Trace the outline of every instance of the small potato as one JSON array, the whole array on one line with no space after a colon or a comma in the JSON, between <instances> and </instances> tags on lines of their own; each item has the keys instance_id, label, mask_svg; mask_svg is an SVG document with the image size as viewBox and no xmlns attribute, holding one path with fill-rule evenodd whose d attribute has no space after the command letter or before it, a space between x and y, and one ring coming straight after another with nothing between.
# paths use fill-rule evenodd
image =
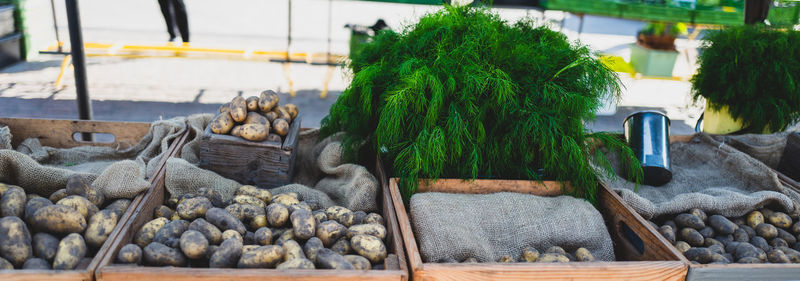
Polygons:
<instances>
[{"instance_id":1,"label":"small potato","mask_svg":"<svg viewBox=\"0 0 800 281\"><path fill-rule=\"evenodd\" d=\"M777 249L773 249L767 253L767 258L770 263L791 263L791 262L787 256L783 251Z\"/></svg>"},{"instance_id":2,"label":"small potato","mask_svg":"<svg viewBox=\"0 0 800 281\"><path fill-rule=\"evenodd\" d=\"M195 198L186 199L179 203L176 209L177 214L182 218L186 220L193 220L199 217L205 216L208 209L212 208L213 206L211 202L208 198L202 197L193 197Z\"/></svg>"},{"instance_id":3,"label":"small potato","mask_svg":"<svg viewBox=\"0 0 800 281\"><path fill-rule=\"evenodd\" d=\"M369 213L364 219L363 224L375 224L386 225L382 216L376 213Z\"/></svg>"},{"instance_id":4,"label":"small potato","mask_svg":"<svg viewBox=\"0 0 800 281\"><path fill-rule=\"evenodd\" d=\"M545 253L552 253L557 254L566 255L566 252L562 247L558 246L552 246L545 251Z\"/></svg>"},{"instance_id":5,"label":"small potato","mask_svg":"<svg viewBox=\"0 0 800 281\"><path fill-rule=\"evenodd\" d=\"M757 225L755 228L757 235L762 237L768 240L775 238L778 236L778 232L776 227L770 224L764 223Z\"/></svg>"},{"instance_id":6,"label":"small potato","mask_svg":"<svg viewBox=\"0 0 800 281\"><path fill-rule=\"evenodd\" d=\"M521 261L528 262L536 262L539 256L539 252L535 248L529 247L525 247L527 248L524 248L520 258Z\"/></svg>"},{"instance_id":7,"label":"small potato","mask_svg":"<svg viewBox=\"0 0 800 281\"><path fill-rule=\"evenodd\" d=\"M658 230L661 235L666 238L669 242L674 244L676 240L676 236L674 231L671 226L667 225L664 225L660 227L659 226Z\"/></svg>"},{"instance_id":8,"label":"small potato","mask_svg":"<svg viewBox=\"0 0 800 281\"><path fill-rule=\"evenodd\" d=\"M704 242L704 237L696 230L688 227L681 230L680 235L681 239L686 242L690 245L697 247L703 246Z\"/></svg>"},{"instance_id":9,"label":"small potato","mask_svg":"<svg viewBox=\"0 0 800 281\"><path fill-rule=\"evenodd\" d=\"M796 221L792 226L790 230L791 232L792 233L796 235L800 235L800 221Z\"/></svg>"},{"instance_id":10,"label":"small potato","mask_svg":"<svg viewBox=\"0 0 800 281\"><path fill-rule=\"evenodd\" d=\"M217 245L223 241L222 236L222 232L215 226L211 224L202 218L198 218L191 223L188 230L192 230L197 231L204 235L204 237L208 240L210 244Z\"/></svg>"},{"instance_id":11,"label":"small potato","mask_svg":"<svg viewBox=\"0 0 800 281\"><path fill-rule=\"evenodd\" d=\"M270 203L272 196L271 192L267 189L263 189L250 185L243 185L236 190L235 195L246 195L254 197L260 200L265 204L262 208L263 208Z\"/></svg>"},{"instance_id":12,"label":"small potato","mask_svg":"<svg viewBox=\"0 0 800 281\"><path fill-rule=\"evenodd\" d=\"M53 205L53 203L47 199L39 197L28 200L26 204L24 209L25 221L29 223L32 221L33 215L37 210L43 207Z\"/></svg>"},{"instance_id":13,"label":"small potato","mask_svg":"<svg viewBox=\"0 0 800 281\"><path fill-rule=\"evenodd\" d=\"M62 205L71 207L75 209L87 220L100 210L92 203L85 198L81 196L77 195L70 195L57 202L56 205Z\"/></svg>"},{"instance_id":14,"label":"small potato","mask_svg":"<svg viewBox=\"0 0 800 281\"><path fill-rule=\"evenodd\" d=\"M279 118L278 117L278 113L273 111L271 111L266 113L265 112L265 116L271 124L275 119Z\"/></svg>"},{"instance_id":15,"label":"small potato","mask_svg":"<svg viewBox=\"0 0 800 281\"><path fill-rule=\"evenodd\" d=\"M142 257L142 249L138 245L134 244L127 244L121 248L117 255L117 262L125 264L140 264Z\"/></svg>"},{"instance_id":16,"label":"small potato","mask_svg":"<svg viewBox=\"0 0 800 281\"><path fill-rule=\"evenodd\" d=\"M283 142L281 136L280 136L276 134L271 133L267 135L266 141L273 142L281 143Z\"/></svg>"},{"instance_id":17,"label":"small potato","mask_svg":"<svg viewBox=\"0 0 800 281\"><path fill-rule=\"evenodd\" d=\"M323 243L327 247L331 246L339 239L345 235L345 233L349 233L348 229L343 226L335 221L325 221L317 225L316 230L316 235Z\"/></svg>"},{"instance_id":18,"label":"small potato","mask_svg":"<svg viewBox=\"0 0 800 281\"><path fill-rule=\"evenodd\" d=\"M763 223L765 222L765 218L763 214L761 212L757 211L753 211L747 215L747 217L746 222L748 226L755 229L758 225Z\"/></svg>"},{"instance_id":19,"label":"small potato","mask_svg":"<svg viewBox=\"0 0 800 281\"><path fill-rule=\"evenodd\" d=\"M329 248L340 255L346 255L350 253L351 253L352 247L351 243L349 239L345 237L344 237L340 239Z\"/></svg>"},{"instance_id":20,"label":"small potato","mask_svg":"<svg viewBox=\"0 0 800 281\"><path fill-rule=\"evenodd\" d=\"M517 261L512 257L507 255L506 255L502 255L498 260L498 262L503 263L513 263ZM456 262L458 261L454 261L452 262Z\"/></svg>"},{"instance_id":21,"label":"small potato","mask_svg":"<svg viewBox=\"0 0 800 281\"><path fill-rule=\"evenodd\" d=\"M245 99L247 111L252 112L254 112L258 110L259 97L255 96L251 96Z\"/></svg>"},{"instance_id":22,"label":"small potato","mask_svg":"<svg viewBox=\"0 0 800 281\"><path fill-rule=\"evenodd\" d=\"M294 119L290 116L292 115L282 106L278 106L274 108L273 107L273 112L276 112L278 115L278 119L283 119L287 121L287 123L289 123Z\"/></svg>"},{"instance_id":23,"label":"small potato","mask_svg":"<svg viewBox=\"0 0 800 281\"><path fill-rule=\"evenodd\" d=\"M245 124L241 125L241 129L239 135L242 138L251 141L259 142L264 141L269 133L269 127L264 125L258 124Z\"/></svg>"},{"instance_id":24,"label":"small potato","mask_svg":"<svg viewBox=\"0 0 800 281\"><path fill-rule=\"evenodd\" d=\"M245 98L238 96L231 100L230 110L230 114L232 118L235 122L242 122L246 119L247 111L247 106Z\"/></svg>"},{"instance_id":25,"label":"small potato","mask_svg":"<svg viewBox=\"0 0 800 281\"><path fill-rule=\"evenodd\" d=\"M279 101L279 97L278 94L271 90L265 90L260 94L259 105L259 109L260 111L265 113L270 111L277 105Z\"/></svg>"},{"instance_id":26,"label":"small potato","mask_svg":"<svg viewBox=\"0 0 800 281\"><path fill-rule=\"evenodd\" d=\"M300 202L299 204L295 204L288 206L290 213L292 213L297 210L300 209L304 209L310 212L314 212L313 211L309 205L305 202Z\"/></svg>"},{"instance_id":27,"label":"small potato","mask_svg":"<svg viewBox=\"0 0 800 281\"><path fill-rule=\"evenodd\" d=\"M273 197L271 201L273 203L278 203L288 207L289 206L300 203L299 199L291 194L287 193L283 193L285 194L278 194Z\"/></svg>"},{"instance_id":28,"label":"small potato","mask_svg":"<svg viewBox=\"0 0 800 281\"><path fill-rule=\"evenodd\" d=\"M748 242L750 238L750 236L744 228L745 227L741 227L733 232L735 233L731 234L733 235L734 241L741 242Z\"/></svg>"},{"instance_id":29,"label":"small potato","mask_svg":"<svg viewBox=\"0 0 800 281\"><path fill-rule=\"evenodd\" d=\"M104 244L115 227L116 227L118 220L117 214L110 210L104 210L96 213L90 218L87 229L84 234L86 244L94 248L99 248Z\"/></svg>"},{"instance_id":30,"label":"small potato","mask_svg":"<svg viewBox=\"0 0 800 281\"><path fill-rule=\"evenodd\" d=\"M707 214L702 210L697 208L692 208L694 209L690 209L688 213L694 215L699 218L703 221L706 221L708 218Z\"/></svg>"},{"instance_id":31,"label":"small potato","mask_svg":"<svg viewBox=\"0 0 800 281\"><path fill-rule=\"evenodd\" d=\"M77 195L85 198L94 205L99 208L103 205L105 199L103 193L91 187L89 181L84 177L80 175L73 175L68 178L66 187L67 195Z\"/></svg>"},{"instance_id":32,"label":"small potato","mask_svg":"<svg viewBox=\"0 0 800 281\"><path fill-rule=\"evenodd\" d=\"M123 217L122 216L128 208L130 206L131 200L127 199L118 199L106 206L106 208L104 209L113 211L117 216L119 218Z\"/></svg>"},{"instance_id":33,"label":"small potato","mask_svg":"<svg viewBox=\"0 0 800 281\"><path fill-rule=\"evenodd\" d=\"M272 232L269 228L265 227L262 227L256 230L254 238L257 244L262 245L269 245L271 244L272 236Z\"/></svg>"},{"instance_id":34,"label":"small potato","mask_svg":"<svg viewBox=\"0 0 800 281\"><path fill-rule=\"evenodd\" d=\"M783 229L777 227L778 237L784 240L791 245L793 245L797 243L797 238L790 233Z\"/></svg>"},{"instance_id":35,"label":"small potato","mask_svg":"<svg viewBox=\"0 0 800 281\"><path fill-rule=\"evenodd\" d=\"M266 208L267 204L263 201L253 196L247 195L235 195L232 201L235 203L246 205L252 205L256 206L260 208Z\"/></svg>"},{"instance_id":36,"label":"small potato","mask_svg":"<svg viewBox=\"0 0 800 281\"><path fill-rule=\"evenodd\" d=\"M237 266L239 268L273 268L282 261L284 254L283 248L273 245L269 245L267 246L261 246L251 251L242 254Z\"/></svg>"},{"instance_id":37,"label":"small potato","mask_svg":"<svg viewBox=\"0 0 800 281\"><path fill-rule=\"evenodd\" d=\"M225 210L236 218L241 221L249 221L258 216L266 216L265 208L256 205L235 203L226 207Z\"/></svg>"},{"instance_id":38,"label":"small potato","mask_svg":"<svg viewBox=\"0 0 800 281\"><path fill-rule=\"evenodd\" d=\"M322 210L317 210L312 212L312 216L313 216L317 225L321 224L323 222L328 221L327 216Z\"/></svg>"},{"instance_id":39,"label":"small potato","mask_svg":"<svg viewBox=\"0 0 800 281\"><path fill-rule=\"evenodd\" d=\"M333 206L326 209L325 212L329 220L335 220L346 227L350 227L355 219L354 213L350 210L340 206Z\"/></svg>"},{"instance_id":40,"label":"small potato","mask_svg":"<svg viewBox=\"0 0 800 281\"><path fill-rule=\"evenodd\" d=\"M273 203L268 205L266 210L267 214L267 219L270 226L275 227L281 227L285 225L288 220L290 215L288 209L285 205L278 203Z\"/></svg>"},{"instance_id":41,"label":"small potato","mask_svg":"<svg viewBox=\"0 0 800 281\"><path fill-rule=\"evenodd\" d=\"M781 238L777 237L769 241L769 244L773 247L787 247L789 246L788 242L787 242Z\"/></svg>"},{"instance_id":42,"label":"small potato","mask_svg":"<svg viewBox=\"0 0 800 281\"><path fill-rule=\"evenodd\" d=\"M291 103L284 105L284 109L289 113L292 120L294 120L297 116L299 113L299 111L296 105Z\"/></svg>"},{"instance_id":43,"label":"small potato","mask_svg":"<svg viewBox=\"0 0 800 281\"><path fill-rule=\"evenodd\" d=\"M223 241L229 239L235 239L239 241L243 244L244 244L244 239L242 235L238 232L235 230L230 229L222 232L222 237Z\"/></svg>"},{"instance_id":44,"label":"small potato","mask_svg":"<svg viewBox=\"0 0 800 281\"><path fill-rule=\"evenodd\" d=\"M345 259L344 256L337 253L330 249L322 248L317 251L317 260L316 264L321 268L326 269L330 269L351 270L355 269L352 264Z\"/></svg>"},{"instance_id":45,"label":"small potato","mask_svg":"<svg viewBox=\"0 0 800 281\"><path fill-rule=\"evenodd\" d=\"M211 120L209 126L212 132L216 134L228 134L232 129L235 125L235 122L230 113L227 112L219 114Z\"/></svg>"},{"instance_id":46,"label":"small potato","mask_svg":"<svg viewBox=\"0 0 800 281\"><path fill-rule=\"evenodd\" d=\"M83 238L80 234L73 233L66 236L60 241L56 255L53 262L53 269L60 270L68 270L75 269L82 258L84 258L87 252L87 247Z\"/></svg>"},{"instance_id":47,"label":"small potato","mask_svg":"<svg viewBox=\"0 0 800 281\"><path fill-rule=\"evenodd\" d=\"M707 248L697 247L690 249L683 254L691 261L696 261L700 263L707 263L711 260L711 256L714 254Z\"/></svg>"},{"instance_id":48,"label":"small potato","mask_svg":"<svg viewBox=\"0 0 800 281\"><path fill-rule=\"evenodd\" d=\"M268 226L268 222L265 214L263 215L258 215L251 219L250 223L249 225L251 229L257 229Z\"/></svg>"},{"instance_id":49,"label":"small potato","mask_svg":"<svg viewBox=\"0 0 800 281\"><path fill-rule=\"evenodd\" d=\"M236 125L231 129L230 134L230 135L238 137L241 137L242 127L241 125Z\"/></svg>"},{"instance_id":50,"label":"small potato","mask_svg":"<svg viewBox=\"0 0 800 281\"><path fill-rule=\"evenodd\" d=\"M298 209L291 214L290 217L292 224L295 237L302 240L306 240L310 238L315 235L316 228L315 221L310 211L303 209Z\"/></svg>"},{"instance_id":51,"label":"small potato","mask_svg":"<svg viewBox=\"0 0 800 281\"><path fill-rule=\"evenodd\" d=\"M388 253L386 247L381 239L374 236L368 235L363 235L359 234L352 237L350 241L353 250L360 255L365 257L373 263L381 263L386 257Z\"/></svg>"},{"instance_id":52,"label":"small potato","mask_svg":"<svg viewBox=\"0 0 800 281\"><path fill-rule=\"evenodd\" d=\"M210 223L216 226L221 230L227 230L231 229L236 230L239 234L243 234L246 232L246 228L244 224L238 220L232 215L223 209L219 208L210 208L206 213L205 219Z\"/></svg>"},{"instance_id":53,"label":"small potato","mask_svg":"<svg viewBox=\"0 0 800 281\"><path fill-rule=\"evenodd\" d=\"M39 270L47 270L51 269L49 264L46 260L39 258L33 258L29 259L23 264L22 269Z\"/></svg>"},{"instance_id":54,"label":"small potato","mask_svg":"<svg viewBox=\"0 0 800 281\"><path fill-rule=\"evenodd\" d=\"M208 249L209 243L203 234L197 231L193 230L188 230L183 233L180 238L180 248L184 255L191 259L200 259L206 256Z\"/></svg>"},{"instance_id":55,"label":"small potato","mask_svg":"<svg viewBox=\"0 0 800 281\"><path fill-rule=\"evenodd\" d=\"M278 271L279 270L300 269L315 269L314 263L307 259L294 259L282 263L277 266Z\"/></svg>"},{"instance_id":56,"label":"small potato","mask_svg":"<svg viewBox=\"0 0 800 281\"><path fill-rule=\"evenodd\" d=\"M153 242L157 242L169 246L173 246L167 242L171 239L179 239L183 233L187 230L189 225L188 221L182 220L178 220L169 222L159 229L156 233L153 239Z\"/></svg>"},{"instance_id":57,"label":"small potato","mask_svg":"<svg viewBox=\"0 0 800 281\"><path fill-rule=\"evenodd\" d=\"M553 253L544 253L539 257L538 262L549 263L564 263L569 262L569 258L566 256L561 254Z\"/></svg>"},{"instance_id":58,"label":"small potato","mask_svg":"<svg viewBox=\"0 0 800 281\"><path fill-rule=\"evenodd\" d=\"M157 218L163 217L164 218L170 218L174 215L174 211L168 207L164 205L161 205L154 210L154 217Z\"/></svg>"},{"instance_id":59,"label":"small potato","mask_svg":"<svg viewBox=\"0 0 800 281\"><path fill-rule=\"evenodd\" d=\"M157 266L171 266L180 267L186 265L186 259L182 253L179 250L171 248L163 244L157 242L153 242L146 246L143 251L144 260L147 264Z\"/></svg>"},{"instance_id":60,"label":"small potato","mask_svg":"<svg viewBox=\"0 0 800 281\"><path fill-rule=\"evenodd\" d=\"M14 270L14 265L12 264L7 260L1 257L0 258L0 270Z\"/></svg>"},{"instance_id":61,"label":"small potato","mask_svg":"<svg viewBox=\"0 0 800 281\"><path fill-rule=\"evenodd\" d=\"M344 258L357 270L370 270L371 268L371 264L369 260L362 256L356 255L345 255Z\"/></svg>"},{"instance_id":62,"label":"small potato","mask_svg":"<svg viewBox=\"0 0 800 281\"><path fill-rule=\"evenodd\" d=\"M152 242L157 232L169 222L166 218L156 218L144 224L135 235L133 242L143 249L145 247Z\"/></svg>"},{"instance_id":63,"label":"small potato","mask_svg":"<svg viewBox=\"0 0 800 281\"><path fill-rule=\"evenodd\" d=\"M691 214L684 213L676 216L674 220L679 227L686 228L686 227L695 229L696 230L700 230L706 227L706 226L702 219L696 216Z\"/></svg>"},{"instance_id":64,"label":"small potato","mask_svg":"<svg viewBox=\"0 0 800 281\"><path fill-rule=\"evenodd\" d=\"M50 195L48 199L53 203L55 204L55 203L64 198L68 195L66 189L60 189Z\"/></svg>"},{"instance_id":65,"label":"small potato","mask_svg":"<svg viewBox=\"0 0 800 281\"><path fill-rule=\"evenodd\" d=\"M750 243L754 246L766 251L770 250L772 248L766 240L762 237L758 236L755 236L751 238Z\"/></svg>"},{"instance_id":66,"label":"small potato","mask_svg":"<svg viewBox=\"0 0 800 281\"><path fill-rule=\"evenodd\" d=\"M724 244L720 242L713 238L705 238L704 241L704 247L710 247L714 245L716 245L724 247Z\"/></svg>"},{"instance_id":67,"label":"small potato","mask_svg":"<svg viewBox=\"0 0 800 281\"><path fill-rule=\"evenodd\" d=\"M735 233L734 232L738 227L738 226L726 218L722 216L718 215L713 215L707 219L711 227L718 233L723 235Z\"/></svg>"},{"instance_id":68,"label":"small potato","mask_svg":"<svg viewBox=\"0 0 800 281\"><path fill-rule=\"evenodd\" d=\"M304 246L304 252L307 258L312 261L316 263L317 252L321 249L325 247L324 246L320 239L316 237L313 237L306 241L306 242Z\"/></svg>"},{"instance_id":69,"label":"small potato","mask_svg":"<svg viewBox=\"0 0 800 281\"><path fill-rule=\"evenodd\" d=\"M790 228L792 223L792 220L789 215L786 214L782 212L773 212L773 213L766 217L767 221L776 227L786 229Z\"/></svg>"},{"instance_id":70,"label":"small potato","mask_svg":"<svg viewBox=\"0 0 800 281\"><path fill-rule=\"evenodd\" d=\"M754 229L748 226L743 224L744 225L738 225L736 226L743 230L747 233L748 237L753 237L757 235ZM734 231L735 233L735 230Z\"/></svg>"},{"instance_id":71,"label":"small potato","mask_svg":"<svg viewBox=\"0 0 800 281\"><path fill-rule=\"evenodd\" d=\"M741 259L745 257L755 257L761 260L766 260L766 253L762 250L748 243L739 243L735 248L733 252L734 256L738 259Z\"/></svg>"},{"instance_id":72,"label":"small potato","mask_svg":"<svg viewBox=\"0 0 800 281\"><path fill-rule=\"evenodd\" d=\"M0 216L4 217L13 216L23 218L24 213L27 199L25 192L22 188L16 187L11 187L5 192L0 200Z\"/></svg>"},{"instance_id":73,"label":"small potato","mask_svg":"<svg viewBox=\"0 0 800 281\"><path fill-rule=\"evenodd\" d=\"M227 239L222 242L218 249L214 251L209 260L209 268L231 268L235 266L240 259L242 255L242 250L243 246L240 240L234 239Z\"/></svg>"},{"instance_id":74,"label":"small potato","mask_svg":"<svg viewBox=\"0 0 800 281\"><path fill-rule=\"evenodd\" d=\"M290 228L290 229L283 231L273 244L281 246L284 242L296 239L294 232L294 230Z\"/></svg>"},{"instance_id":75,"label":"small potato","mask_svg":"<svg viewBox=\"0 0 800 281\"><path fill-rule=\"evenodd\" d=\"M576 250L575 255L577 261L584 262L591 262L595 260L594 256L593 255L588 249L584 248L581 247Z\"/></svg>"},{"instance_id":76,"label":"small potato","mask_svg":"<svg viewBox=\"0 0 800 281\"><path fill-rule=\"evenodd\" d=\"M219 113L230 113L230 102L229 102L220 106L219 111Z\"/></svg>"},{"instance_id":77,"label":"small potato","mask_svg":"<svg viewBox=\"0 0 800 281\"><path fill-rule=\"evenodd\" d=\"M698 231L704 238L712 238L716 236L716 233L712 227L708 226L706 226L706 227Z\"/></svg>"},{"instance_id":78,"label":"small potato","mask_svg":"<svg viewBox=\"0 0 800 281\"><path fill-rule=\"evenodd\" d=\"M25 261L33 255L33 250L31 244L32 241L31 236L24 222L19 217L11 216L0 218L0 257L4 258L18 268L23 265Z\"/></svg>"},{"instance_id":79,"label":"small potato","mask_svg":"<svg viewBox=\"0 0 800 281\"><path fill-rule=\"evenodd\" d=\"M352 238L353 236L361 234L374 236L382 240L386 238L386 233L387 233L386 229L383 225L375 224L362 224L360 225L354 225L347 229L347 233L346 234L348 238Z\"/></svg>"},{"instance_id":80,"label":"small potato","mask_svg":"<svg viewBox=\"0 0 800 281\"><path fill-rule=\"evenodd\" d=\"M281 246L284 251L284 255L283 259L287 261L289 260L303 258L301 259L305 259L306 257L301 246L295 240L289 240L284 242Z\"/></svg>"},{"instance_id":81,"label":"small potato","mask_svg":"<svg viewBox=\"0 0 800 281\"><path fill-rule=\"evenodd\" d=\"M32 240L33 254L34 256L48 261L52 261L56 254L57 248L58 250L59 239L54 236L43 232L41 232L34 235Z\"/></svg>"},{"instance_id":82,"label":"small potato","mask_svg":"<svg viewBox=\"0 0 800 281\"><path fill-rule=\"evenodd\" d=\"M196 194L199 196L205 197L206 198L211 202L214 207L223 208L230 204L227 204L229 203L225 201L222 196L219 192L215 190L210 188L205 187L197 190Z\"/></svg>"},{"instance_id":83,"label":"small potato","mask_svg":"<svg viewBox=\"0 0 800 281\"><path fill-rule=\"evenodd\" d=\"M273 132L278 135L284 137L288 134L289 130L289 124L287 120L278 118L280 119L275 119L272 124L272 132Z\"/></svg>"},{"instance_id":84,"label":"small potato","mask_svg":"<svg viewBox=\"0 0 800 281\"><path fill-rule=\"evenodd\" d=\"M75 209L68 206L55 204L55 205L45 206L36 211L31 219L31 225L35 230L56 234L81 233L86 229L87 225L85 218Z\"/></svg>"},{"instance_id":85,"label":"small potato","mask_svg":"<svg viewBox=\"0 0 800 281\"><path fill-rule=\"evenodd\" d=\"M366 224L364 221L367 215L367 213L359 210L354 212L354 220L353 225Z\"/></svg>"}]
</instances>

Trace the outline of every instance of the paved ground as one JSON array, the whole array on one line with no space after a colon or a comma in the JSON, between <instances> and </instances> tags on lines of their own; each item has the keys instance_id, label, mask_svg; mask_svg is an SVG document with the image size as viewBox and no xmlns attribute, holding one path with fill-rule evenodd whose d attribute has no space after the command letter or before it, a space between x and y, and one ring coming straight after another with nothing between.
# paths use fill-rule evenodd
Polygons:
<instances>
[{"instance_id":1,"label":"paved ground","mask_svg":"<svg viewBox=\"0 0 800 281\"><path fill-rule=\"evenodd\" d=\"M287 73L280 63L185 59L135 59L90 57L88 61L89 90L93 103L95 119L149 121L194 113L215 111L220 104L237 95L254 95L265 89L281 91L281 98L297 104L301 109L304 126L315 127L350 80L346 71L336 67L329 85L331 92L325 100L318 97L329 67L293 63ZM288 1L225 0L187 0L193 46L251 49L285 50L287 46ZM396 29L436 7L428 6L352 1L292 0L292 51L347 53L349 31L343 28L344 23L371 24L380 17ZM65 87L56 90L52 84L59 72L61 56L41 56L36 60L15 65L0 71L0 116L56 118L77 118L73 77L71 72L65 76ZM126 0L82 0L80 4L86 42L163 44L167 37L156 1ZM620 131L622 119L631 112L641 109L665 110L672 120L673 133L690 133L702 107L693 105L689 97L690 83L682 81L623 78L626 89L614 116L602 116L586 125L595 130ZM587 16L581 36L577 35L578 17L567 15L563 31L572 39L578 39L600 52L627 57L636 31L645 25L640 22ZM557 28L564 13L517 9L498 9L501 16L508 21L530 16ZM680 76L692 74L697 42L679 40L677 44L681 52L674 74ZM63 38L67 38L63 1L56 1ZM297 94L296 98L289 98L287 76L292 78ZM39 26L49 26L53 23L42 22Z\"/></svg>"}]
</instances>

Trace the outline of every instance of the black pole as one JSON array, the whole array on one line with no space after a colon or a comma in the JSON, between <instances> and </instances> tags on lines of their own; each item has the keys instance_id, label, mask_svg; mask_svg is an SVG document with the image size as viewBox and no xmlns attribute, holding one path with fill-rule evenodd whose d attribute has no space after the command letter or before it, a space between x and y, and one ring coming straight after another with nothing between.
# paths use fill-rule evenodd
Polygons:
<instances>
[{"instance_id":1,"label":"black pole","mask_svg":"<svg viewBox=\"0 0 800 281\"><path fill-rule=\"evenodd\" d=\"M92 120L92 110L91 101L88 94L86 68L84 48L78 5L78 0L66 0L66 8L67 14L72 58L74 69L74 75L76 88L77 100L79 115L79 119L84 120ZM83 133L83 141L91 141L91 133Z\"/></svg>"},{"instance_id":2,"label":"black pole","mask_svg":"<svg viewBox=\"0 0 800 281\"><path fill-rule=\"evenodd\" d=\"M58 52L62 52L62 46L63 44L60 38L57 19L55 5L55 0L50 0L51 4L51 9L53 21L53 25L56 39L57 39L57 44Z\"/></svg>"}]
</instances>

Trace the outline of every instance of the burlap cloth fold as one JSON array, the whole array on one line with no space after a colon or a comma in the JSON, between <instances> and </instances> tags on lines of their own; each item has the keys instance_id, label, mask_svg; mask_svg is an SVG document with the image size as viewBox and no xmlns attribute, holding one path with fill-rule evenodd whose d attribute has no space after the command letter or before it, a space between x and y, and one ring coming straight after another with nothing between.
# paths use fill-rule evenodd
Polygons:
<instances>
[{"instance_id":1,"label":"burlap cloth fold","mask_svg":"<svg viewBox=\"0 0 800 281\"><path fill-rule=\"evenodd\" d=\"M596 259L606 261L615 261L612 241L601 214L587 201L569 196L547 197L515 193L498 193L483 195L428 192L412 195L409 205L412 224L419 245L420 253L424 262L437 262L453 259L459 262L472 256L481 262L496 262L503 254L518 259L525 247L533 247L541 252L552 246L560 246L572 254L578 247L584 247L593 253Z\"/></svg>"},{"instance_id":2,"label":"burlap cloth fold","mask_svg":"<svg viewBox=\"0 0 800 281\"><path fill-rule=\"evenodd\" d=\"M674 214L687 211L693 208L699 208L709 213L732 217L741 216L755 209L772 204L790 213L795 213L799 211L800 194L782 185L775 174L764 164L724 143L716 141L708 134L696 134L689 143L674 143L670 145L670 157L673 179L665 185L657 187L645 185L641 185L638 192L634 192L634 184L619 176L601 179L620 194L624 201L645 218L650 219L661 215ZM617 172L622 168L613 155L608 155Z\"/></svg>"},{"instance_id":3,"label":"burlap cloth fold","mask_svg":"<svg viewBox=\"0 0 800 281\"><path fill-rule=\"evenodd\" d=\"M302 199L321 208L337 205L346 207L352 210L371 212L378 210L378 197L379 183L371 173L364 167L354 164L342 163L340 137L336 135L318 141L318 128L300 131L296 154L295 172L292 184L270 189L273 194L292 192L297 192ZM211 119L211 115L194 115L189 117L188 129L193 131L195 137L186 143L179 154L179 158L169 159L166 164L165 187L173 197L193 192L203 187L208 187L217 191L226 199L232 198L234 193L241 185L235 181L227 179L211 171L197 167L200 161L199 153L200 137Z\"/></svg>"}]
</instances>

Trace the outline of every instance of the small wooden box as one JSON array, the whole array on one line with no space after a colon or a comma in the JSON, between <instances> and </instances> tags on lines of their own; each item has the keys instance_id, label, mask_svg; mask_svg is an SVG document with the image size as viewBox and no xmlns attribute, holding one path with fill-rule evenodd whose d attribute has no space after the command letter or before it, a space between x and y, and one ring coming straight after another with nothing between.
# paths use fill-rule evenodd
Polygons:
<instances>
[{"instance_id":1,"label":"small wooden box","mask_svg":"<svg viewBox=\"0 0 800 281\"><path fill-rule=\"evenodd\" d=\"M137 144L148 133L151 123L71 120L38 119L18 118L0 118L0 124L8 126L13 137L12 145L16 146L27 138L39 138L41 145L59 148L68 148L86 145L118 147L129 147ZM27 281L50 280L75 281L94 281L94 274L102 259L111 248L114 240L128 222L137 206L142 202L145 192L135 197L114 228L106 241L96 253L88 267L84 269L66 270L0 270L0 280L9 281ZM75 139L76 133L96 133L113 135L113 142L81 141ZM182 144L185 140L185 134L171 144L167 153L171 156L176 153L178 144ZM156 174L163 174L164 164L168 157L164 157L159 163ZM156 175L150 179L152 190L155 183Z\"/></svg>"},{"instance_id":2,"label":"small wooden box","mask_svg":"<svg viewBox=\"0 0 800 281\"><path fill-rule=\"evenodd\" d=\"M410 220L398 188L398 179L392 177L388 183L408 257L412 280L677 280L685 280L689 264L676 249L670 247L667 240L656 234L656 230L641 217L623 203L618 195L603 185L599 189L599 207L612 238L617 258L624 261L605 262L531 263L426 263L422 260ZM555 196L563 194L559 182L545 182L498 180L485 180L465 181L454 179L441 179L427 183L421 181L417 192L479 193L508 192L528 193L543 196Z\"/></svg>"},{"instance_id":3,"label":"small wooden box","mask_svg":"<svg viewBox=\"0 0 800 281\"><path fill-rule=\"evenodd\" d=\"M200 154L200 167L214 172L226 178L234 180L241 184L269 188L285 185L291 183L296 155L295 151L298 141L298 137L302 119L298 117L291 123L289 131L281 143L269 141L253 142L235 136L215 134L211 132L210 127L206 129L201 137Z\"/></svg>"}]
</instances>

